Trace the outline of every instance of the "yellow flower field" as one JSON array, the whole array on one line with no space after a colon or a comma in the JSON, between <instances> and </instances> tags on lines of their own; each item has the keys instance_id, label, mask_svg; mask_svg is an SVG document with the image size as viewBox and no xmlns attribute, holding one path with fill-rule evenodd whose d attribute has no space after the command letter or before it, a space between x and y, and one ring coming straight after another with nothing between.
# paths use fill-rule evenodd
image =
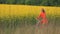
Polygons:
<instances>
[{"instance_id":1,"label":"yellow flower field","mask_svg":"<svg viewBox=\"0 0 60 34\"><path fill-rule=\"evenodd\" d=\"M38 15L41 11L42 8L44 8L46 12L47 15L60 15L60 7L55 7L43 6L34 6L22 5L8 5L0 4L0 16L6 16L11 15L12 16L13 15L20 16L18 15L22 16L30 14L31 15Z\"/></svg>"}]
</instances>

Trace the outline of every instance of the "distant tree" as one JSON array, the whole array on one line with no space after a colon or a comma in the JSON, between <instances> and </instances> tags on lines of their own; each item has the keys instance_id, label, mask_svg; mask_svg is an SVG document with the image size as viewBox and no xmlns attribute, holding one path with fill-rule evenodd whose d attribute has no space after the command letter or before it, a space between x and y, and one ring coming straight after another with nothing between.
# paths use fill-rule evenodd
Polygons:
<instances>
[{"instance_id":1,"label":"distant tree","mask_svg":"<svg viewBox=\"0 0 60 34\"><path fill-rule=\"evenodd\" d=\"M27 5L25 4L30 5L38 5L41 6L39 5L43 6L41 5L46 6L60 6L60 0L0 0L0 4L20 4Z\"/></svg>"},{"instance_id":2,"label":"distant tree","mask_svg":"<svg viewBox=\"0 0 60 34\"><path fill-rule=\"evenodd\" d=\"M14 0L13 4L17 4L17 0Z\"/></svg>"},{"instance_id":3,"label":"distant tree","mask_svg":"<svg viewBox=\"0 0 60 34\"><path fill-rule=\"evenodd\" d=\"M3 2L3 0L0 0L1 5Z\"/></svg>"},{"instance_id":4,"label":"distant tree","mask_svg":"<svg viewBox=\"0 0 60 34\"><path fill-rule=\"evenodd\" d=\"M0 0L0 2L1 4L5 4L6 2L6 0Z\"/></svg>"},{"instance_id":5,"label":"distant tree","mask_svg":"<svg viewBox=\"0 0 60 34\"><path fill-rule=\"evenodd\" d=\"M46 3L46 6L51 6L51 4L48 0Z\"/></svg>"},{"instance_id":6,"label":"distant tree","mask_svg":"<svg viewBox=\"0 0 60 34\"><path fill-rule=\"evenodd\" d=\"M16 0L6 0L7 4L14 4L12 3Z\"/></svg>"},{"instance_id":7,"label":"distant tree","mask_svg":"<svg viewBox=\"0 0 60 34\"><path fill-rule=\"evenodd\" d=\"M41 1L42 0L28 0L30 1L26 2L26 4L33 5L40 5Z\"/></svg>"}]
</instances>

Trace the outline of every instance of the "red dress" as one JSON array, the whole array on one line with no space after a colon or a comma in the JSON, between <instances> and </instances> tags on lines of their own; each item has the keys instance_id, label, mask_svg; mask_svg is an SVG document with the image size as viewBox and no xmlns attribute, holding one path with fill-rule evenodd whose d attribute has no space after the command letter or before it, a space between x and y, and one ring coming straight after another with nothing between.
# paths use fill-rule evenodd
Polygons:
<instances>
[{"instance_id":1,"label":"red dress","mask_svg":"<svg viewBox=\"0 0 60 34\"><path fill-rule=\"evenodd\" d=\"M46 14L44 12L40 12L42 13L37 17L39 20L40 16L42 18L41 23L43 24L47 24L48 22L47 17L46 19Z\"/></svg>"}]
</instances>

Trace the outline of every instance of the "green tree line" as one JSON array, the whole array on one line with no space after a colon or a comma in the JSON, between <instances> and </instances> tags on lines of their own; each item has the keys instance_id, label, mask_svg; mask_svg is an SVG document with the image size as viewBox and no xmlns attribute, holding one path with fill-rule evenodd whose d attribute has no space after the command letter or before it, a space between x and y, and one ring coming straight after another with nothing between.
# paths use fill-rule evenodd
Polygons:
<instances>
[{"instance_id":1,"label":"green tree line","mask_svg":"<svg viewBox=\"0 0 60 34\"><path fill-rule=\"evenodd\" d=\"M0 4L18 4L29 5L34 5L41 6L39 5L48 6L60 6L60 0L0 0Z\"/></svg>"}]
</instances>

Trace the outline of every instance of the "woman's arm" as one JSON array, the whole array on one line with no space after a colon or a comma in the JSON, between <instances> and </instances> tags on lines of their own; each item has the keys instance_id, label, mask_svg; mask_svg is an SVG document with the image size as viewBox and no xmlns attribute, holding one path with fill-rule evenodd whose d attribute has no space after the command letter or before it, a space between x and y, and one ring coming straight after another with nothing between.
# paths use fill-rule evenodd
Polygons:
<instances>
[{"instance_id":1,"label":"woman's arm","mask_svg":"<svg viewBox=\"0 0 60 34\"><path fill-rule=\"evenodd\" d=\"M40 13L39 16L38 15L37 19L40 19L41 15Z\"/></svg>"}]
</instances>

